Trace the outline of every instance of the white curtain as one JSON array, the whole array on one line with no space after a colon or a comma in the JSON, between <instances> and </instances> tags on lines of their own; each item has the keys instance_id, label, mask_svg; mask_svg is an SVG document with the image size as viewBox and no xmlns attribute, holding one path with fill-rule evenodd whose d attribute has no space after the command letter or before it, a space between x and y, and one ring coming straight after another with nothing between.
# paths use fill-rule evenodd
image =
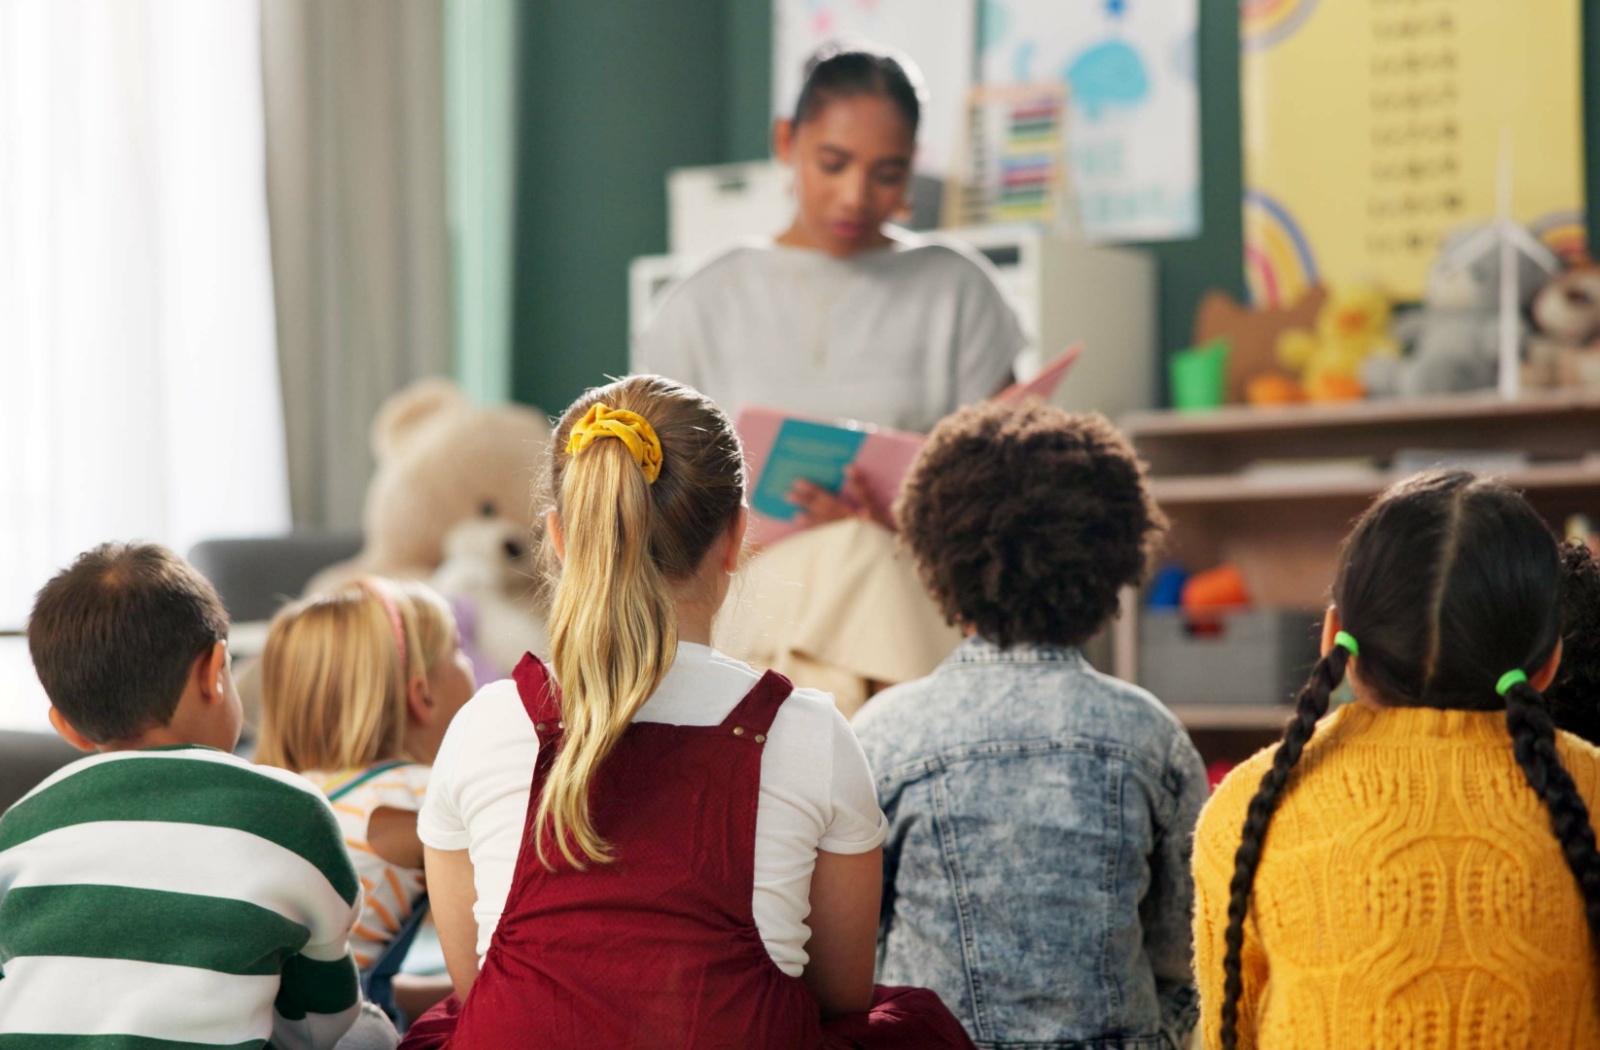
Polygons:
<instances>
[{"instance_id":1,"label":"white curtain","mask_svg":"<svg viewBox=\"0 0 1600 1050\"><path fill-rule=\"evenodd\" d=\"M262 72L265 89L267 181L280 362L285 402L292 509L297 528L358 528L373 463L369 438L372 421L386 398L419 377L451 374L450 231L446 221L443 0L262 0Z\"/></svg>"},{"instance_id":2,"label":"white curtain","mask_svg":"<svg viewBox=\"0 0 1600 1050\"><path fill-rule=\"evenodd\" d=\"M280 531L289 521L266 211L259 0L0 0L0 629L20 626L36 586L80 551L107 539L150 538L182 551L201 537Z\"/></svg>"}]
</instances>

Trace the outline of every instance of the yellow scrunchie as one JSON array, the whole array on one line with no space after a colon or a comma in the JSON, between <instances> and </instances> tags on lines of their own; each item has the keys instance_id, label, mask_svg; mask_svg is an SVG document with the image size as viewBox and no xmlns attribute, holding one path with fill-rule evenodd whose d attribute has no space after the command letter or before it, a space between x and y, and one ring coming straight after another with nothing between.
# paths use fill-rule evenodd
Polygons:
<instances>
[{"instance_id":1,"label":"yellow scrunchie","mask_svg":"<svg viewBox=\"0 0 1600 1050\"><path fill-rule=\"evenodd\" d=\"M627 410L613 410L597 402L592 406L581 420L572 427L566 449L571 456L579 453L596 440L607 437L614 437L622 441L640 467L648 483L653 483L659 476L663 460L662 446L652 427L642 416Z\"/></svg>"}]
</instances>

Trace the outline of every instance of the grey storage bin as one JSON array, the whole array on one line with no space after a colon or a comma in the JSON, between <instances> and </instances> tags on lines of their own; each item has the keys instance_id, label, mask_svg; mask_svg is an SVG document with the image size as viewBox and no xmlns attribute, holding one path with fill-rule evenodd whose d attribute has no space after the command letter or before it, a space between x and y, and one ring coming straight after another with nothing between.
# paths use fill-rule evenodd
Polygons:
<instances>
[{"instance_id":1,"label":"grey storage bin","mask_svg":"<svg viewBox=\"0 0 1600 1050\"><path fill-rule=\"evenodd\" d=\"M1178 610L1145 610L1140 616L1138 684L1167 704L1287 704L1303 684L1318 657L1321 614L1292 610L1261 609L1192 617Z\"/></svg>"}]
</instances>

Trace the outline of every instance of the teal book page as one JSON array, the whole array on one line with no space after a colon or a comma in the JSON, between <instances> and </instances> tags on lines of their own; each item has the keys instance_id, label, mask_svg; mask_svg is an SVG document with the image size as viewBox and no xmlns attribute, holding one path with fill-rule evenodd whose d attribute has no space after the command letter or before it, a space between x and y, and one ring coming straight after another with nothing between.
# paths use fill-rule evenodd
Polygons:
<instances>
[{"instance_id":1,"label":"teal book page","mask_svg":"<svg viewBox=\"0 0 1600 1050\"><path fill-rule=\"evenodd\" d=\"M843 486L845 469L855 458L867 436L865 432L790 418L782 423L752 496L752 508L761 514L778 521L792 521L801 510L786 498L795 481L804 479L836 495Z\"/></svg>"}]
</instances>

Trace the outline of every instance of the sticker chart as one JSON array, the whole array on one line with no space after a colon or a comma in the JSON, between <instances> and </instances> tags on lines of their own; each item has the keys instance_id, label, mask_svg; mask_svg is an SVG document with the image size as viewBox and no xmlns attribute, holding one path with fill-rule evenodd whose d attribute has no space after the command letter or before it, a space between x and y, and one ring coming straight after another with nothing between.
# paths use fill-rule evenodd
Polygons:
<instances>
[{"instance_id":1,"label":"sticker chart","mask_svg":"<svg viewBox=\"0 0 1600 1050\"><path fill-rule=\"evenodd\" d=\"M1288 306L1310 285L1374 281L1398 299L1418 299L1442 236L1457 227L1494 219L1500 151L1509 143L1513 217L1560 254L1573 259L1586 250L1582 156L1580 22L1577 0L1508 4L1490 0L1245 0L1241 9L1241 61L1245 179L1246 280L1257 305Z\"/></svg>"},{"instance_id":2,"label":"sticker chart","mask_svg":"<svg viewBox=\"0 0 1600 1050\"><path fill-rule=\"evenodd\" d=\"M946 198L945 225L962 226L999 222L1035 222L1046 225L1073 225L1067 178L1066 94L1060 85L1045 84L1031 87L1006 89L974 88L969 99L961 166L953 177Z\"/></svg>"}]
</instances>

